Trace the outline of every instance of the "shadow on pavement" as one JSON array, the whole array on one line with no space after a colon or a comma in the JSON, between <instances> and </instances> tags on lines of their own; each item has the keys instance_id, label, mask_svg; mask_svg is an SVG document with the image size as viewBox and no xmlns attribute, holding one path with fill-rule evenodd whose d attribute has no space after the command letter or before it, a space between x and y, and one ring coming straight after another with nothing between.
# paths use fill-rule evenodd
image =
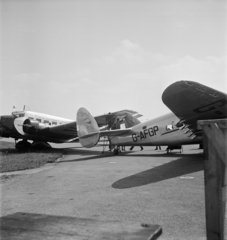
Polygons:
<instances>
[{"instance_id":1,"label":"shadow on pavement","mask_svg":"<svg viewBox=\"0 0 227 240\"><path fill-rule=\"evenodd\" d=\"M84 161L93 160L109 157L113 157L115 156L114 154L110 152L106 152L103 154L102 155L102 151L98 150L88 150L84 148L76 150L72 149L67 149L67 151L65 153L66 157L68 155L76 155L76 157L75 159L65 160L60 160L56 163L74 162ZM78 156L81 155L81 158Z\"/></svg>"},{"instance_id":2,"label":"shadow on pavement","mask_svg":"<svg viewBox=\"0 0 227 240\"><path fill-rule=\"evenodd\" d=\"M130 188L137 187L158 182L168 179L174 178L180 176L191 173L200 171L204 169L203 164L203 159L201 154L197 154L192 157L192 155L182 157L174 161L169 162L160 166L135 174L119 180L113 183L111 187L118 189L125 189Z\"/></svg>"}]
</instances>

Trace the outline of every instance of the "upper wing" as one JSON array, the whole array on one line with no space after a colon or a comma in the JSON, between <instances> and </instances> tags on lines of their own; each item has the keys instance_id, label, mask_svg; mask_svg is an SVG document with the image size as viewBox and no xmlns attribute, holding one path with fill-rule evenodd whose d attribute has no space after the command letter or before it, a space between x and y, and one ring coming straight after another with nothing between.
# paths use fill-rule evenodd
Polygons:
<instances>
[{"instance_id":1,"label":"upper wing","mask_svg":"<svg viewBox=\"0 0 227 240\"><path fill-rule=\"evenodd\" d=\"M178 123L178 127L182 126L186 126L194 132L197 132L196 128L197 120L214 119L227 118L227 94L221 92L196 82L190 81L179 81L172 84L166 88L162 95L162 99L164 103L176 116L180 118L180 122Z\"/></svg>"},{"instance_id":2,"label":"upper wing","mask_svg":"<svg viewBox=\"0 0 227 240\"><path fill-rule=\"evenodd\" d=\"M135 111L131 110L120 110L122 111L110 112L107 114L105 114L94 117L99 127L101 127L107 125L112 126L113 124L116 120L116 118L123 119L126 115L128 113L132 115L137 118L141 117L142 115Z\"/></svg>"}]
</instances>

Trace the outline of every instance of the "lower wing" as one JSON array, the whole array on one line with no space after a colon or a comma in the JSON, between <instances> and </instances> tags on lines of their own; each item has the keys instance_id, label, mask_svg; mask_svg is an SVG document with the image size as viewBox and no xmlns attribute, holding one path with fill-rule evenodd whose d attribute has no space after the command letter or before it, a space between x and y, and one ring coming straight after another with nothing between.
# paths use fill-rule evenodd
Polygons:
<instances>
[{"instance_id":1,"label":"lower wing","mask_svg":"<svg viewBox=\"0 0 227 240\"><path fill-rule=\"evenodd\" d=\"M197 130L197 120L216 119L227 118L227 94L211 88L196 82L190 81L179 81L172 84L166 88L162 95L162 99L164 103L181 121L176 125L183 128L188 127L193 133L198 134L202 132Z\"/></svg>"}]
</instances>

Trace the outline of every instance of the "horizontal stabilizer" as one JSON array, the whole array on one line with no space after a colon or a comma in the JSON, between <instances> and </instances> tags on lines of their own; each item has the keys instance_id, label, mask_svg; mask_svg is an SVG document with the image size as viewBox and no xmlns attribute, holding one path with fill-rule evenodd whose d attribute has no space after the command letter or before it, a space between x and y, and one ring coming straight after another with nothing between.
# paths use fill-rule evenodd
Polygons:
<instances>
[{"instance_id":1,"label":"horizontal stabilizer","mask_svg":"<svg viewBox=\"0 0 227 240\"><path fill-rule=\"evenodd\" d=\"M127 136L131 134L132 134L132 128L128 128L126 129L121 129L113 130L101 131L100 134L101 137L106 136L110 137L113 136Z\"/></svg>"},{"instance_id":2,"label":"horizontal stabilizer","mask_svg":"<svg viewBox=\"0 0 227 240\"><path fill-rule=\"evenodd\" d=\"M83 147L89 148L94 146L98 143L100 135L99 132L99 128L96 121L93 116L89 113L87 109L84 108L80 108L77 113L77 128L79 139L80 142Z\"/></svg>"},{"instance_id":3,"label":"horizontal stabilizer","mask_svg":"<svg viewBox=\"0 0 227 240\"><path fill-rule=\"evenodd\" d=\"M95 133L91 133L80 137L80 141L82 139L84 139L95 136L100 133L98 132L93 132Z\"/></svg>"}]
</instances>

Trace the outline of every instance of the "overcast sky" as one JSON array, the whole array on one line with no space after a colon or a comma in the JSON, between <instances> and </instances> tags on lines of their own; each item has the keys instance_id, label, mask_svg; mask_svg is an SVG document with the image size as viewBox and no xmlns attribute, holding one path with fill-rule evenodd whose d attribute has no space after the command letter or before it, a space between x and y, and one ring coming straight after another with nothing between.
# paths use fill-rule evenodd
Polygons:
<instances>
[{"instance_id":1,"label":"overcast sky","mask_svg":"<svg viewBox=\"0 0 227 240\"><path fill-rule=\"evenodd\" d=\"M227 91L226 45L227 41L226 35L227 5L225 0L149 0L67 0L14 0L2 0L0 17L1 35L0 114L11 114L13 105L20 111L25 104L33 111L41 112L66 118L75 119L78 108L85 107L94 115L125 109L134 109L149 118L153 118L170 111L162 102L161 97L163 91L170 84L179 80L190 80L199 82L222 91Z\"/></svg>"}]
</instances>

